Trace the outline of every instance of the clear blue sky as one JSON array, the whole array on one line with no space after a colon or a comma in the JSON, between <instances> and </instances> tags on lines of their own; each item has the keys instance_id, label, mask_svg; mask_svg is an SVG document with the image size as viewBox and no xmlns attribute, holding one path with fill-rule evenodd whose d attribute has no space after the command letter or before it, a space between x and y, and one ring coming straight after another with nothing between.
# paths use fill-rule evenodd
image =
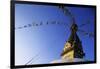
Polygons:
<instances>
[{"instance_id":1,"label":"clear blue sky","mask_svg":"<svg viewBox=\"0 0 100 69\"><path fill-rule=\"evenodd\" d=\"M69 27L63 25L59 25L55 24L56 25L49 24L51 25L46 25L46 22L49 21L57 21L61 23L65 23L69 25L70 25L71 21L70 17L69 16L65 16L61 10L55 6L51 6L37 5L19 4L16 4L15 7L15 28L26 25L34 23L34 22L38 24L42 21L43 21L43 25L41 26L36 27L36 26L20 29L16 29L15 32L15 64L18 65L23 65L27 63L28 61L34 57L33 61L29 64L40 64L49 63L54 60L62 58L61 57L60 55L63 49L65 43L70 35L70 31ZM91 24L89 24L80 28L80 26L79 28L85 31L90 32L94 32L94 23L95 13L94 15L95 10L92 8L86 8L72 7L68 7L66 6L69 10L74 16L77 24L78 24L79 27L82 23L87 23L87 22L89 19ZM92 61L94 61L94 38L91 38L87 36L83 36L82 33L78 33L78 35L80 38L82 42L83 49L85 53L86 54L85 59Z\"/></svg>"}]
</instances>

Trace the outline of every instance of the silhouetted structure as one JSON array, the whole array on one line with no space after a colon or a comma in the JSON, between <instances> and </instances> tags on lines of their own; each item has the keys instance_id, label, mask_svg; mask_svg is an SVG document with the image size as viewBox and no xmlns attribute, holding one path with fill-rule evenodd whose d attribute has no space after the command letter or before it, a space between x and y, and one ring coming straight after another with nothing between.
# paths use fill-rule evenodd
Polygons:
<instances>
[{"instance_id":1,"label":"silhouetted structure","mask_svg":"<svg viewBox=\"0 0 100 69\"><path fill-rule=\"evenodd\" d=\"M66 43L64 47L64 49L63 52L61 53L61 55L65 59L69 57L70 58L73 59L73 58L83 58L85 56L85 53L83 52L82 43L80 40L77 34L78 27L77 24L73 23L70 29L71 30L71 34L68 40ZM65 56L65 55L67 55ZM72 56L70 57L70 56ZM71 52L71 53L70 52ZM69 53L70 53L70 54ZM64 57L63 56L64 56Z\"/></svg>"}]
</instances>

